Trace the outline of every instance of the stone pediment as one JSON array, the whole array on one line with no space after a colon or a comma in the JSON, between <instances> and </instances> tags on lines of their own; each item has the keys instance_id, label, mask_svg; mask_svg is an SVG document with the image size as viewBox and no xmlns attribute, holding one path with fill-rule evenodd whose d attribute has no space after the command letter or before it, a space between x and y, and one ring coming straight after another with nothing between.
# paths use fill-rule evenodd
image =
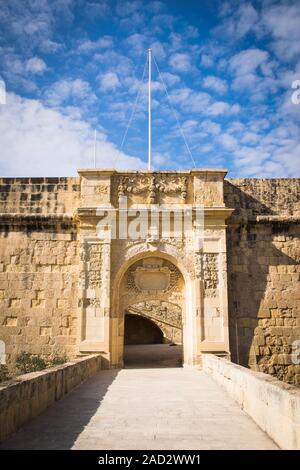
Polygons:
<instances>
[{"instance_id":1,"label":"stone pediment","mask_svg":"<svg viewBox=\"0 0 300 470\"><path fill-rule=\"evenodd\" d=\"M95 169L91 170L78 170L81 177L81 207L95 207L102 204L111 203L114 207L118 206L120 197L127 197L129 206L136 204L202 204L207 207L224 207L223 192L223 181L226 174L226 170L220 169L196 169L188 171L123 171Z\"/></svg>"},{"instance_id":2,"label":"stone pediment","mask_svg":"<svg viewBox=\"0 0 300 470\"><path fill-rule=\"evenodd\" d=\"M157 293L161 292L162 293L167 292L176 288L179 273L177 270L170 266L160 258L153 257L143 260L142 265L135 265L129 270L127 280L127 289L139 292L151 294L155 292Z\"/></svg>"}]
</instances>

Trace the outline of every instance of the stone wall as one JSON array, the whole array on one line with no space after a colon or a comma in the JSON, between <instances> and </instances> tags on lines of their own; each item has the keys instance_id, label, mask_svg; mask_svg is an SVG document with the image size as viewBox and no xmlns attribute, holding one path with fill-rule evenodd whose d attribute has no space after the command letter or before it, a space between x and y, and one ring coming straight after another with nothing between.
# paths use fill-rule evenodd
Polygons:
<instances>
[{"instance_id":1,"label":"stone wall","mask_svg":"<svg viewBox=\"0 0 300 470\"><path fill-rule=\"evenodd\" d=\"M234 220L240 219L244 221L255 220L255 216L274 216L278 215L281 217L300 216L300 179L296 178L267 179L247 178L237 179L228 179L224 181L224 196L226 206L236 209L233 215Z\"/></svg>"},{"instance_id":2,"label":"stone wall","mask_svg":"<svg viewBox=\"0 0 300 470\"><path fill-rule=\"evenodd\" d=\"M0 384L0 442L7 438L11 434L15 432L25 423L41 413L52 404L56 401L62 398L75 387L96 373L101 368L101 356L94 354L65 364L38 372L22 375L13 380Z\"/></svg>"},{"instance_id":3,"label":"stone wall","mask_svg":"<svg viewBox=\"0 0 300 470\"><path fill-rule=\"evenodd\" d=\"M67 215L73 214L79 204L80 192L80 178L44 178L0 178L0 213L31 214L62 214Z\"/></svg>"},{"instance_id":4,"label":"stone wall","mask_svg":"<svg viewBox=\"0 0 300 470\"><path fill-rule=\"evenodd\" d=\"M292 384L300 384L300 365L291 364L292 341L300 339L300 270L299 266L300 254L299 238L300 234L300 181L296 179L267 180L259 179L235 179L225 181L225 201L227 206L235 208L227 231L230 337L232 359L239 364L267 373Z\"/></svg>"},{"instance_id":5,"label":"stone wall","mask_svg":"<svg viewBox=\"0 0 300 470\"><path fill-rule=\"evenodd\" d=\"M76 208L80 186L76 178L6 178L1 180L0 189L0 337L5 343L6 362L13 373L16 356L23 351L46 356L65 353L72 358L76 352L77 324L78 245L76 224L72 215Z\"/></svg>"},{"instance_id":6,"label":"stone wall","mask_svg":"<svg viewBox=\"0 0 300 470\"><path fill-rule=\"evenodd\" d=\"M129 178L139 178L137 174L126 176L121 186L116 184L122 176L114 175L110 185L110 176L95 170L90 176L78 178L2 178L0 183L0 340L5 342L7 363L12 369L17 354L26 351L46 356L66 353L71 357L77 353L79 344L81 352L102 351L109 347L109 302L100 309L98 299L104 299L111 282L113 287L117 271L126 260L144 249L121 240L100 247L94 231L93 207L116 198L120 187L132 200L135 196L125 184ZM300 384L300 365L291 364L291 343L300 338L299 245L300 181L296 179L229 179L224 182L225 207L235 209L228 222L227 235L227 255L230 337L230 347L233 361L267 373L294 384ZM187 256L185 251L174 251L184 264L193 267L199 279L203 276L204 309L219 315L219 303L228 305L225 297L217 301L219 279L218 270L226 271L225 260L219 269L219 242L214 241L218 235L214 227L207 232L208 241L205 254L198 253L196 258ZM195 191L195 201L209 204L214 201L208 213L215 214L223 198L221 176L208 176L209 182L200 174L198 183L192 186L190 176L173 175L170 183L166 175L159 175L164 190L159 196L165 203L175 200L192 202L191 195ZM181 324L171 321L172 339L181 343ZM145 300L133 292L131 305ZM211 338L208 326L198 325L205 332L203 338ZM221 335L220 325L224 325L222 318L213 316ZM85 231L91 238L84 244L80 238ZM148 182L138 197L145 199ZM216 190L217 185L218 200L212 201ZM98 335L101 329L103 336L101 345ZM78 315L80 308L83 313L79 322ZM85 329L87 336L77 334ZM104 276L111 269L111 276Z\"/></svg>"},{"instance_id":7,"label":"stone wall","mask_svg":"<svg viewBox=\"0 0 300 470\"><path fill-rule=\"evenodd\" d=\"M265 374L260 373L248 370L229 361L210 354L204 354L202 360L203 370L208 374L220 385L225 388L228 393L257 424L264 431L283 449L296 450L300 450L300 390L293 386L279 382L278 380Z\"/></svg>"}]
</instances>

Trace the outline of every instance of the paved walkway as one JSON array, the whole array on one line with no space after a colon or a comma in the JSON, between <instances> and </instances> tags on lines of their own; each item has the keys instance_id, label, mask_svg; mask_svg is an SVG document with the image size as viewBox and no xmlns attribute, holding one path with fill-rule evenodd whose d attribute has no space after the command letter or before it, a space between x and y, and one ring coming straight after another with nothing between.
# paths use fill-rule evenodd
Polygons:
<instances>
[{"instance_id":1,"label":"paved walkway","mask_svg":"<svg viewBox=\"0 0 300 470\"><path fill-rule=\"evenodd\" d=\"M131 369L102 371L51 407L44 413L32 421L9 440L2 445L2 449L135 449L141 450L152 449L277 449L276 445L238 406L234 401L203 372L190 369L174 368Z\"/></svg>"},{"instance_id":2,"label":"paved walkway","mask_svg":"<svg viewBox=\"0 0 300 470\"><path fill-rule=\"evenodd\" d=\"M158 344L150 344L148 345L126 345L124 349L124 356L125 368L140 368L144 369L146 368L169 367L181 367L182 363L182 345Z\"/></svg>"}]
</instances>

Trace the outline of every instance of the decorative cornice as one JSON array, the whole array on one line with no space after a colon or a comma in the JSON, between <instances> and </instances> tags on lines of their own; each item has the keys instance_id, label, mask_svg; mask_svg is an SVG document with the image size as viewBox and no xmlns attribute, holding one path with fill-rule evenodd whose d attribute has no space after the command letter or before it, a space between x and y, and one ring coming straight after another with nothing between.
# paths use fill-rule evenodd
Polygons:
<instances>
[{"instance_id":1,"label":"decorative cornice","mask_svg":"<svg viewBox=\"0 0 300 470\"><path fill-rule=\"evenodd\" d=\"M79 175L82 176L102 176L100 175L108 176L117 173L117 171L116 170L111 168L103 169L92 168L89 168L85 169L79 169L77 170Z\"/></svg>"},{"instance_id":2,"label":"decorative cornice","mask_svg":"<svg viewBox=\"0 0 300 470\"><path fill-rule=\"evenodd\" d=\"M274 215L270 215L248 216L250 217L239 215L235 215L233 214L231 218L227 221L229 226L241 226L251 224L249 225L262 224L276 224L280 225L299 224L300 222L300 216L286 216Z\"/></svg>"},{"instance_id":3,"label":"decorative cornice","mask_svg":"<svg viewBox=\"0 0 300 470\"><path fill-rule=\"evenodd\" d=\"M227 170L223 168L197 168L189 170L161 170L157 171L153 170L123 170L119 171L113 168L84 168L77 170L80 176L100 176L101 174L106 175L110 175L114 174L119 175L155 175L195 175L212 176L216 175L221 176L224 178L227 173Z\"/></svg>"},{"instance_id":4,"label":"decorative cornice","mask_svg":"<svg viewBox=\"0 0 300 470\"><path fill-rule=\"evenodd\" d=\"M289 224L292 223L299 223L300 221L300 216L290 216L270 215L260 215L262 216L257 216L255 217L255 221L259 223L285 223Z\"/></svg>"},{"instance_id":5,"label":"decorative cornice","mask_svg":"<svg viewBox=\"0 0 300 470\"><path fill-rule=\"evenodd\" d=\"M41 227L45 228L52 227L58 224L61 226L63 225L67 228L74 227L76 226L76 217L72 214L57 214L53 213L47 214L32 214L14 213L11 212L7 213L0 213L0 226L7 226L7 225L15 227L20 226L28 227L34 225L35 228Z\"/></svg>"}]
</instances>

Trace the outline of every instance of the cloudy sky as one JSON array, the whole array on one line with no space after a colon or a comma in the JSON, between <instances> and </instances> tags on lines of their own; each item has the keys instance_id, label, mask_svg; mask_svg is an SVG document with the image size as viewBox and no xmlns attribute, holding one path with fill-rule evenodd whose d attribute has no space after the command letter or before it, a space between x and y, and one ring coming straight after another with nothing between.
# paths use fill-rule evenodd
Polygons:
<instances>
[{"instance_id":1,"label":"cloudy sky","mask_svg":"<svg viewBox=\"0 0 300 470\"><path fill-rule=\"evenodd\" d=\"M0 172L1 176L76 175L76 168L93 166L93 129L98 131L97 166L140 169L147 166L147 68L142 82L148 47L152 48L161 76L153 66L153 165L155 169L182 169L196 167L226 167L231 177L299 177L300 157L300 105L292 103L292 82L300 79L300 1L271 1L163 0L159 1L131 0L0 0L0 100ZM176 122L177 115L192 155L188 152ZM124 136L130 119L131 123L125 141ZM6 104L3 99L4 83L6 87ZM167 86L169 100L166 94L163 83ZM135 103L136 111L131 119Z\"/></svg>"}]
</instances>

